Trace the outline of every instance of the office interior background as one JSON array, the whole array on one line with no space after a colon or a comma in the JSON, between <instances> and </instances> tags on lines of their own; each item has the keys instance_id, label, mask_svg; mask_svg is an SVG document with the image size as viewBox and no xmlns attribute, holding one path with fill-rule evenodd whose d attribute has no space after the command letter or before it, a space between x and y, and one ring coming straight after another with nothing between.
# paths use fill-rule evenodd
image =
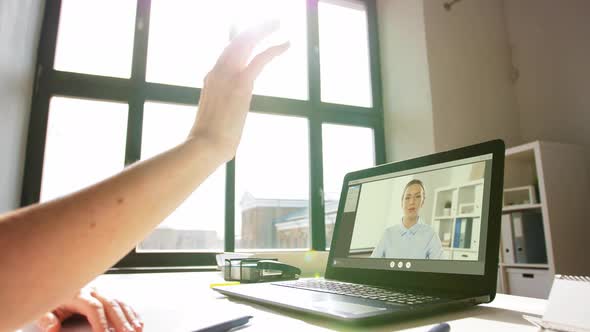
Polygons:
<instances>
[{"instance_id":1,"label":"office interior background","mask_svg":"<svg viewBox=\"0 0 590 332\"><path fill-rule=\"evenodd\" d=\"M257 83L252 109L236 159L219 169L170 217L129 255L121 266L145 265L164 266L212 264L215 251L324 250L330 245L343 174L347 171L419 156L497 138L503 139L512 150L536 141L568 144L577 156L570 160L581 161L574 174L545 173L545 183L567 175L582 178L573 194L590 191L590 82L589 1L507 0L457 1L447 10L443 0L371 0L281 1L251 1L245 6L242 1L60 1L22 0L0 1L0 212L63 195L121 170L126 165L155 154L178 143L184 137L196 113L202 79L231 35L256 21L277 15L283 22L283 35L274 39L289 38L292 42L291 51L268 68ZM557 241L547 247L549 261L535 266L505 265L559 273L560 259L584 265L583 252L560 255ZM588 217L571 220L552 215L550 227L556 237L561 222L589 234ZM559 154L545 153L543 163L560 163ZM582 209L582 198L563 197ZM562 208L538 205L545 213Z\"/></svg>"}]
</instances>

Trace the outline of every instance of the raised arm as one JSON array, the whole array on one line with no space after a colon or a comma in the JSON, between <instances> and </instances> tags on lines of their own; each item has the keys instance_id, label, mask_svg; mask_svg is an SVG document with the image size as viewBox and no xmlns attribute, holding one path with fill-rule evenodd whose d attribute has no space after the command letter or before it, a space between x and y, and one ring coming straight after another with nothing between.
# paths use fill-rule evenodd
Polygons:
<instances>
[{"instance_id":1,"label":"raised arm","mask_svg":"<svg viewBox=\"0 0 590 332\"><path fill-rule=\"evenodd\" d=\"M53 201L28 207L0 216L0 306L1 310L0 331L13 330L69 299L84 285L114 264L142 240L219 166L234 157L239 142L251 99L254 80L266 64L288 48L288 44L278 45L259 54L248 63L251 53L258 42L278 27L275 22L243 32L230 43L206 78L199 105L198 115L186 141L172 149L148 160L136 163L119 174L83 190Z\"/></svg>"}]
</instances>

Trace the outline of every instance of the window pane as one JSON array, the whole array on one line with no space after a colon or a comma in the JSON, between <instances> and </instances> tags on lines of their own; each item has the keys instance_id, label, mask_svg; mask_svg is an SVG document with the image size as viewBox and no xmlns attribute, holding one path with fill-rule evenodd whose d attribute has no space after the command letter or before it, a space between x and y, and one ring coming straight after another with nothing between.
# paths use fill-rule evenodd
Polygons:
<instances>
[{"instance_id":1,"label":"window pane","mask_svg":"<svg viewBox=\"0 0 590 332\"><path fill-rule=\"evenodd\" d=\"M141 243L137 247L137 251L170 250L186 251L197 250L223 250L224 239L225 183L225 166L220 167L188 197L186 201L181 205ZM147 102L144 106L141 159L146 159L175 146L183 141L187 136L194 122L198 107L184 105Z\"/></svg>"},{"instance_id":2,"label":"window pane","mask_svg":"<svg viewBox=\"0 0 590 332\"><path fill-rule=\"evenodd\" d=\"M283 54L272 61L261 74L256 81L254 89L254 94L304 100L308 100L307 27L306 0L255 0L249 1L235 0L231 3L235 13L234 23L237 27L237 31L242 31L247 28L273 19L280 21L280 30L270 36L255 49L253 53L258 54L270 46L290 41L290 48Z\"/></svg>"},{"instance_id":3,"label":"window pane","mask_svg":"<svg viewBox=\"0 0 590 332\"><path fill-rule=\"evenodd\" d=\"M119 103L58 97L52 97L50 104L43 169L40 201L47 201L78 190L100 181L122 170L124 166L128 109L128 104Z\"/></svg>"},{"instance_id":4,"label":"window pane","mask_svg":"<svg viewBox=\"0 0 590 332\"><path fill-rule=\"evenodd\" d=\"M371 167L375 165L374 146L374 134L371 128L358 127L342 125L328 124L322 124L324 185L326 237L326 245L330 246L344 176L349 172L360 169Z\"/></svg>"},{"instance_id":5,"label":"window pane","mask_svg":"<svg viewBox=\"0 0 590 332\"><path fill-rule=\"evenodd\" d=\"M54 68L58 70L98 75L129 78L131 74L131 69L137 2L133 0L62 0L60 19L56 48Z\"/></svg>"},{"instance_id":6,"label":"window pane","mask_svg":"<svg viewBox=\"0 0 590 332\"><path fill-rule=\"evenodd\" d=\"M170 1L166 0L152 0L151 8L146 77L146 81L175 85L195 87L202 87L204 78L228 42L230 30L230 18L227 12L227 0L205 1L183 0Z\"/></svg>"},{"instance_id":7,"label":"window pane","mask_svg":"<svg viewBox=\"0 0 590 332\"><path fill-rule=\"evenodd\" d=\"M367 14L363 3L344 0L319 1L319 27L321 83L321 100L325 102L366 107L372 107L372 95L369 58Z\"/></svg>"},{"instance_id":8,"label":"window pane","mask_svg":"<svg viewBox=\"0 0 590 332\"><path fill-rule=\"evenodd\" d=\"M309 248L309 164L308 141L308 124L306 119L291 117L249 113L241 142L236 157L236 248L244 249L285 248Z\"/></svg>"}]
</instances>

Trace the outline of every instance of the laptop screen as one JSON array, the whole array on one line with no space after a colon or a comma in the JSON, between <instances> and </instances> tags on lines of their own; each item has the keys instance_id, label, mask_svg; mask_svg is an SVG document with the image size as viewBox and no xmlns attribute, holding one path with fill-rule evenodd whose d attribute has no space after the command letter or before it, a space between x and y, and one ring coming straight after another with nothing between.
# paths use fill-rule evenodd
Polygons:
<instances>
[{"instance_id":1,"label":"laptop screen","mask_svg":"<svg viewBox=\"0 0 590 332\"><path fill-rule=\"evenodd\" d=\"M408 170L348 181L345 202L337 236L334 240L334 253L333 266L347 268L483 275L485 266L485 255L492 162L492 153Z\"/></svg>"}]
</instances>

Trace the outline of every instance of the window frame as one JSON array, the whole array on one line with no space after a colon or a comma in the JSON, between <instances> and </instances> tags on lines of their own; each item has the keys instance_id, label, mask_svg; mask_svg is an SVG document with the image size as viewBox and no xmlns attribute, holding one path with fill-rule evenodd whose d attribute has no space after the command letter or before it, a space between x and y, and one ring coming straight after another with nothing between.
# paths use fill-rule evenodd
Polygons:
<instances>
[{"instance_id":1,"label":"window frame","mask_svg":"<svg viewBox=\"0 0 590 332\"><path fill-rule=\"evenodd\" d=\"M201 88L196 88L146 82L146 71L151 0L137 0L131 76L127 79L59 71L53 68L60 14L61 0L46 2L44 16L39 44L28 131L24 174L21 199L21 207L39 202L50 99L55 96L124 102L129 104L125 156L125 167L140 160L144 103L150 101L198 106ZM369 54L373 107L369 108L321 102L320 77L318 5L320 0L306 1L307 11L308 101L257 95L252 97L251 112L302 117L307 119L309 124L310 224L311 250L324 251L328 246L325 236L323 189L322 123L349 125L371 128L374 134L375 164L385 163L385 145L376 6L376 0L353 0L365 5L367 13ZM161 252L137 253L135 248L114 266L114 270L134 268L141 272L150 271L202 270L216 265L214 251L202 252ZM224 252L235 252L235 159L226 163Z\"/></svg>"}]
</instances>

